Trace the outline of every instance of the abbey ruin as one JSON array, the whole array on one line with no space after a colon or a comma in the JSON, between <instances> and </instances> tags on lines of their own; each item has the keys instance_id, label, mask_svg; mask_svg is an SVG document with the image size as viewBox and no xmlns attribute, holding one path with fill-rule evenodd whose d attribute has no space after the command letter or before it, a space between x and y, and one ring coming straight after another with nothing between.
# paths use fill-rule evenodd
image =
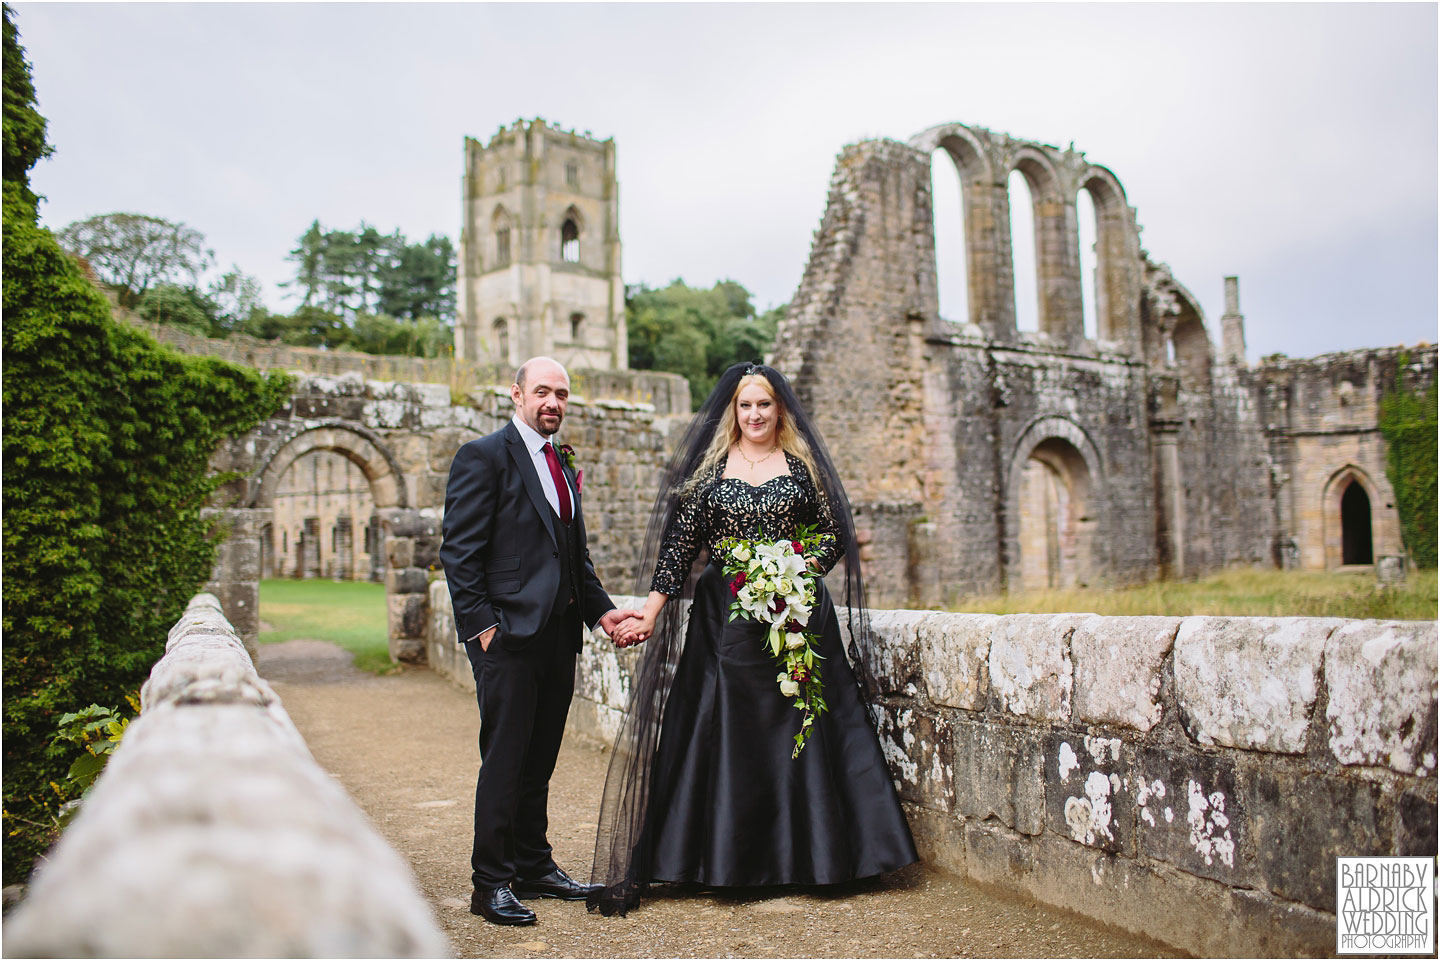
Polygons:
<instances>
[{"instance_id":1,"label":"abbey ruin","mask_svg":"<svg viewBox=\"0 0 1440 961\"><path fill-rule=\"evenodd\" d=\"M957 123L922 131L907 143L871 139L841 152L807 269L778 334L774 364L792 377L838 459L857 517L872 602L879 606L940 606L968 595L1051 587L1137 583L1160 576L1189 577L1237 564L1326 569L1404 554L1377 421L1384 391L1435 383L1436 347L1373 349L1246 366L1237 279L1228 277L1218 350L1195 297L1140 247L1137 219L1115 174L1080 154ZM970 316L942 319L938 309L931 155L955 163L962 186ZM1034 197L1039 330L1016 330L1008 177L1018 169ZM1095 214L1097 336L1084 336L1076 195L1091 196Z\"/></svg>"},{"instance_id":2,"label":"abbey ruin","mask_svg":"<svg viewBox=\"0 0 1440 961\"><path fill-rule=\"evenodd\" d=\"M867 140L842 150L808 265L778 334L772 362L795 380L840 466L855 510L873 606L942 606L965 596L1048 587L1131 584L1161 577L1193 577L1235 564L1322 570L1404 555L1378 424L1379 401L1387 390L1434 384L1436 347L1381 348L1247 365L1237 279L1228 277L1218 345L1195 297L1140 247L1138 222L1117 176L1078 153L954 123L899 141ZM217 464L258 472L232 491L236 532L226 550L244 558L246 598L261 575L385 579L392 591L392 654L416 658L428 567L396 545L437 527L448 460L464 441L499 426L508 414L505 386L522 357L547 350L571 366L579 397L564 439L610 465L590 499L592 549L612 583L630 585L636 545L671 435L689 410L685 383L674 375L627 371L613 146L536 121L504 128L485 148L467 138L457 360L370 357L245 341L207 341L166 329L162 336L184 350L218 354L243 363L308 371L287 414L219 456ZM954 164L963 187L969 316L948 319L939 313L931 159ZM1038 331L1017 330L1008 177L1014 170L1030 183L1037 243ZM1087 338L1082 319L1077 195L1088 191L1095 209L1097 325ZM250 620L226 605L245 634Z\"/></svg>"}]
</instances>

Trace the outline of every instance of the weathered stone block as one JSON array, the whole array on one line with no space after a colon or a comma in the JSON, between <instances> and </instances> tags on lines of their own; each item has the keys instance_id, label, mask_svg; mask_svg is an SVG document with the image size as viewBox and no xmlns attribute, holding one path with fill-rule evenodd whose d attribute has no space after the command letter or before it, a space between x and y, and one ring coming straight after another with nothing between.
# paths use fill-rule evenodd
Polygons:
<instances>
[{"instance_id":1,"label":"weathered stone block","mask_svg":"<svg viewBox=\"0 0 1440 961\"><path fill-rule=\"evenodd\" d=\"M1027 835L1039 834L1044 826L1045 789L1042 770L1044 755L1041 732L986 723L961 717L953 725L953 740L955 811L969 818L994 818L1007 827Z\"/></svg>"},{"instance_id":2,"label":"weathered stone block","mask_svg":"<svg viewBox=\"0 0 1440 961\"><path fill-rule=\"evenodd\" d=\"M1436 772L1436 658L1437 630L1435 622L1349 621L1331 635L1324 648L1324 667L1329 696L1326 712L1331 750L1342 764L1384 765L1401 772L1427 776Z\"/></svg>"},{"instance_id":3,"label":"weathered stone block","mask_svg":"<svg viewBox=\"0 0 1440 961\"><path fill-rule=\"evenodd\" d=\"M952 736L949 724L943 717L918 710L911 704L882 703L880 707L881 715L879 729L880 744L901 797L933 809L948 812L954 808L954 762Z\"/></svg>"},{"instance_id":4,"label":"weathered stone block","mask_svg":"<svg viewBox=\"0 0 1440 961\"><path fill-rule=\"evenodd\" d=\"M1118 739L1056 731L1050 734L1043 761L1044 801L1047 827L1054 833L1091 847L1133 855L1135 851L1135 807L1132 786L1132 751Z\"/></svg>"},{"instance_id":5,"label":"weathered stone block","mask_svg":"<svg viewBox=\"0 0 1440 961\"><path fill-rule=\"evenodd\" d=\"M407 594L428 591L428 577L424 570L414 567L406 568L389 568L386 573L386 587L388 592L392 594Z\"/></svg>"},{"instance_id":6,"label":"weathered stone block","mask_svg":"<svg viewBox=\"0 0 1440 961\"><path fill-rule=\"evenodd\" d=\"M1151 729L1161 719L1162 707L1159 698L1161 667L1173 644L1181 618L1163 617L1093 617L1080 620L1071 639L1071 656L1074 666L1074 716L1079 722L1127 727L1143 732Z\"/></svg>"},{"instance_id":7,"label":"weathered stone block","mask_svg":"<svg viewBox=\"0 0 1440 961\"><path fill-rule=\"evenodd\" d=\"M439 554L442 539L434 533L416 537L413 541L413 550L411 562L413 566L422 570L441 570Z\"/></svg>"},{"instance_id":8,"label":"weathered stone block","mask_svg":"<svg viewBox=\"0 0 1440 961\"><path fill-rule=\"evenodd\" d=\"M376 511L382 521L387 538L412 537L424 532L427 526L427 519L419 510L402 508L387 508Z\"/></svg>"},{"instance_id":9,"label":"weathered stone block","mask_svg":"<svg viewBox=\"0 0 1440 961\"><path fill-rule=\"evenodd\" d=\"M1187 730L1199 743L1296 754L1304 750L1306 731L1318 691L1320 666L1327 637L1342 621L1315 618L1186 617L1179 626L1174 649L1175 692Z\"/></svg>"},{"instance_id":10,"label":"weathered stone block","mask_svg":"<svg viewBox=\"0 0 1440 961\"><path fill-rule=\"evenodd\" d=\"M466 443L481 436L479 432L466 427L445 427L437 430L429 435L428 452L428 466L431 471L448 475L451 465L458 450Z\"/></svg>"},{"instance_id":11,"label":"weathered stone block","mask_svg":"<svg viewBox=\"0 0 1440 961\"><path fill-rule=\"evenodd\" d=\"M871 648L873 658L870 664L882 694L899 693L914 695L920 681L922 653L917 627L927 619L927 612L900 610L875 610L870 613L870 626L877 642Z\"/></svg>"},{"instance_id":12,"label":"weathered stone block","mask_svg":"<svg viewBox=\"0 0 1440 961\"><path fill-rule=\"evenodd\" d=\"M429 470L429 442L424 434L409 434L397 433L387 437L386 442L401 472L408 475L423 472Z\"/></svg>"},{"instance_id":13,"label":"weathered stone block","mask_svg":"<svg viewBox=\"0 0 1440 961\"><path fill-rule=\"evenodd\" d=\"M386 536L385 545L386 556L389 566L393 568L403 568L415 566L414 561L414 539L407 536Z\"/></svg>"},{"instance_id":14,"label":"weathered stone block","mask_svg":"<svg viewBox=\"0 0 1440 961\"><path fill-rule=\"evenodd\" d=\"M1154 748L1137 751L1131 788L1137 813L1136 830L1140 854L1167 861L1190 873L1232 885L1247 883L1254 874L1253 865L1244 858L1250 830L1245 798L1239 789L1234 764L1224 758L1180 753Z\"/></svg>"},{"instance_id":15,"label":"weathered stone block","mask_svg":"<svg viewBox=\"0 0 1440 961\"><path fill-rule=\"evenodd\" d=\"M997 615L940 613L928 616L919 622L917 630L925 688L930 700L939 705L975 711L983 710L988 696L988 664L991 634L998 620Z\"/></svg>"},{"instance_id":16,"label":"weathered stone block","mask_svg":"<svg viewBox=\"0 0 1440 961\"><path fill-rule=\"evenodd\" d=\"M448 474L426 471L417 475L414 486L415 494L415 503L421 507L439 507L444 504L448 479Z\"/></svg>"},{"instance_id":17,"label":"weathered stone block","mask_svg":"<svg viewBox=\"0 0 1440 961\"><path fill-rule=\"evenodd\" d=\"M1064 722L1070 718L1073 683L1073 669L1069 647L1070 634L1086 615L1061 614L1057 615L1006 615L998 618L991 632L988 672L992 696L1000 709L1019 715L1045 720Z\"/></svg>"},{"instance_id":18,"label":"weathered stone block","mask_svg":"<svg viewBox=\"0 0 1440 961\"><path fill-rule=\"evenodd\" d=\"M1385 854L1390 843L1380 814L1381 788L1374 783L1324 775L1295 776L1267 769L1247 770L1241 779L1252 832L1259 880L1272 893L1334 914L1336 881L1335 857Z\"/></svg>"},{"instance_id":19,"label":"weathered stone block","mask_svg":"<svg viewBox=\"0 0 1440 961\"><path fill-rule=\"evenodd\" d=\"M1434 857L1437 853L1437 818L1436 802L1415 791L1409 789L1401 795L1398 806L1399 828L1395 854L1402 856L1427 856Z\"/></svg>"}]
</instances>

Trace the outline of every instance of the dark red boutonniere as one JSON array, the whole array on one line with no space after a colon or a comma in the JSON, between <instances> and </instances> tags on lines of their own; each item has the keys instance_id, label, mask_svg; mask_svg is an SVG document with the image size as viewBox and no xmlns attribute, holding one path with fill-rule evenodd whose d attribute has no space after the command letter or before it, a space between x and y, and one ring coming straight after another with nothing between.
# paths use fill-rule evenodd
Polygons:
<instances>
[{"instance_id":1,"label":"dark red boutonniere","mask_svg":"<svg viewBox=\"0 0 1440 961\"><path fill-rule=\"evenodd\" d=\"M575 472L575 485L577 493L581 491L583 486L583 470L576 470L576 456L574 448L568 444L560 444L557 448L560 457L565 465Z\"/></svg>"}]
</instances>

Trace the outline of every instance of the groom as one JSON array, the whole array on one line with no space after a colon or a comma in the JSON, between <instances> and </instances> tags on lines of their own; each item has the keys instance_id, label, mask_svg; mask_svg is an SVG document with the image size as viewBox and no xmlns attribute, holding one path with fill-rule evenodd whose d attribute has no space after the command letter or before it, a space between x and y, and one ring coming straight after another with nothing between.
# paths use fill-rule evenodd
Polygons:
<instances>
[{"instance_id":1,"label":"groom","mask_svg":"<svg viewBox=\"0 0 1440 961\"><path fill-rule=\"evenodd\" d=\"M482 761L476 788L471 912L500 925L534 924L536 916L520 899L538 898L584 899L592 887L572 880L554 861L546 836L548 783L554 769L573 690L574 667L584 628L597 623L609 633L635 611L618 611L597 578L588 555L577 473L550 441L564 420L569 394L568 374L558 362L538 356L519 367L511 392L516 414L503 429L463 445L453 460L447 485L441 556L451 595L457 629L473 668L481 717L480 746Z\"/></svg>"}]
</instances>

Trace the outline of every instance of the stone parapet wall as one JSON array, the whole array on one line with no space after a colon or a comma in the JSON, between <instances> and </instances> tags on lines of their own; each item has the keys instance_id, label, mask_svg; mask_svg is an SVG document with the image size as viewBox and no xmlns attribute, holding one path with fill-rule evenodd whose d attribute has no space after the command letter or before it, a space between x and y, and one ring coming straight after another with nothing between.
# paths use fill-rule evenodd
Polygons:
<instances>
[{"instance_id":1,"label":"stone parapet wall","mask_svg":"<svg viewBox=\"0 0 1440 961\"><path fill-rule=\"evenodd\" d=\"M200 594L170 632L167 649L142 690L143 712L132 724L71 825L35 876L26 899L6 920L5 954L17 957L442 957L450 951L404 860L387 845L341 787L316 764L271 687L258 677L243 645L212 595Z\"/></svg>"},{"instance_id":2,"label":"stone parapet wall","mask_svg":"<svg viewBox=\"0 0 1440 961\"><path fill-rule=\"evenodd\" d=\"M1433 623L1301 618L1183 617L1105 617L1083 614L1002 616L876 610L879 737L923 855L929 862L1161 940L1193 953L1209 956L1327 954L1335 949L1335 856L1436 854L1436 627ZM604 742L612 741L622 719L637 651L618 651L598 632L587 638L579 660L570 730ZM465 683L470 669L449 625L432 617L431 664L444 671L436 651L448 645ZM435 584L431 609L449 608L442 584ZM614 597L622 607L640 599Z\"/></svg>"},{"instance_id":3,"label":"stone parapet wall","mask_svg":"<svg viewBox=\"0 0 1440 961\"><path fill-rule=\"evenodd\" d=\"M210 356L262 370L291 370L331 377L356 375L369 380L446 385L458 398L477 386L500 385L507 389L516 370L513 366L447 358L422 358L296 346L236 334L226 339L207 338L171 327L137 321L132 315L116 315L140 327L156 339L184 353ZM682 376L662 372L577 368L570 370L573 392L589 399L621 400L650 405L661 414L689 413L691 406L688 383Z\"/></svg>"}]
</instances>

